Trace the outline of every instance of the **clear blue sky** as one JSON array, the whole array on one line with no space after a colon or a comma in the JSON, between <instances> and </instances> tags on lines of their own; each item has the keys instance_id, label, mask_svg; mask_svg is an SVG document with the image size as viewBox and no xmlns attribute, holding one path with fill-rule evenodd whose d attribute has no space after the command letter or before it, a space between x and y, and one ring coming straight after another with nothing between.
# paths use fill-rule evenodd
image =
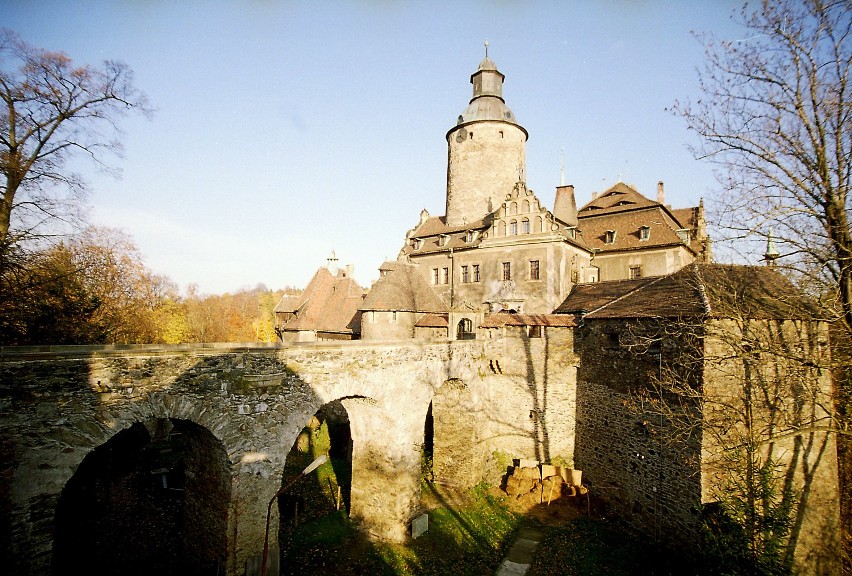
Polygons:
<instances>
[{"instance_id":1,"label":"clear blue sky","mask_svg":"<svg viewBox=\"0 0 852 576\"><path fill-rule=\"evenodd\" d=\"M120 181L89 171L93 222L122 229L133 237L150 269L174 279L182 288L195 282L204 293L222 293L262 283L274 289L290 285L303 287L333 249L342 264L354 264L356 280L369 287L382 261L394 258L423 207L436 216L444 213L446 174L446 133L472 97L469 78L484 55L483 42L489 40L489 54L505 77L504 98L528 133L526 183L551 208L564 147L566 182L575 184L578 204L621 179L653 199L658 179L665 182L667 202L678 208L709 198L717 188L710 166L693 159L686 148L692 137L680 119L665 111L676 99L695 95L703 51L691 31L709 31L734 40L745 34L730 16L741 2L722 0L702 1L451 2L143 1L0 1L0 23L39 47L64 51L77 62L95 64L107 58L125 61L157 110L152 120L129 118L125 123L125 153Z\"/></svg>"}]
</instances>

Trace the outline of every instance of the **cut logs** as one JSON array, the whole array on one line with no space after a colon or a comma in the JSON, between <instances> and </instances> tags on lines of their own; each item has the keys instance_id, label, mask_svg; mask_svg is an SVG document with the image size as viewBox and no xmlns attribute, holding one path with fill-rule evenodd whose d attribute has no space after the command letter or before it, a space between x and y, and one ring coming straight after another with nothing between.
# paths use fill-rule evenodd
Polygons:
<instances>
[{"instance_id":1,"label":"cut logs","mask_svg":"<svg viewBox=\"0 0 852 576\"><path fill-rule=\"evenodd\" d=\"M547 465L534 466L514 466L511 473L506 479L505 492L526 504L539 504L563 497L571 497L588 494L588 489L582 485L582 471L559 466Z\"/></svg>"}]
</instances>

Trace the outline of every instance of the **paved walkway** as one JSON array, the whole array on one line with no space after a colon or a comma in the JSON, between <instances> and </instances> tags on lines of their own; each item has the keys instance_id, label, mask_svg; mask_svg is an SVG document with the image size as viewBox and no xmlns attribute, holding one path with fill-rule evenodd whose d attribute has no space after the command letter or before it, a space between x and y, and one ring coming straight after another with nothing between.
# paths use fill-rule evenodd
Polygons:
<instances>
[{"instance_id":1,"label":"paved walkway","mask_svg":"<svg viewBox=\"0 0 852 576\"><path fill-rule=\"evenodd\" d=\"M507 556L498 568L495 576L522 576L526 573L532 561L536 549L542 537L542 533L533 528L527 527L522 527L516 536Z\"/></svg>"}]
</instances>

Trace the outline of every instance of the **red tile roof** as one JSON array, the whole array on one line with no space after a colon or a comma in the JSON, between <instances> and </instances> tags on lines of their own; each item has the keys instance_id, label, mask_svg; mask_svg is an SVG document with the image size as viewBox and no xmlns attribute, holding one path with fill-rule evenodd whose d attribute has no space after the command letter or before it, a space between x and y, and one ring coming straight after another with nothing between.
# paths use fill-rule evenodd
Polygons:
<instances>
[{"instance_id":1,"label":"red tile roof","mask_svg":"<svg viewBox=\"0 0 852 576\"><path fill-rule=\"evenodd\" d=\"M726 318L737 317L785 319L814 317L814 309L785 276L768 267L705 264L688 266L671 275L633 280L593 283L577 285L555 312L562 315L585 311L584 318L650 318L705 317Z\"/></svg>"},{"instance_id":2,"label":"red tile roof","mask_svg":"<svg viewBox=\"0 0 852 576\"><path fill-rule=\"evenodd\" d=\"M506 326L535 326L558 327L575 327L577 324L574 317L570 315L548 314L528 314L506 313L500 312L488 315L481 324L480 327L485 328L494 328Z\"/></svg>"},{"instance_id":3,"label":"red tile roof","mask_svg":"<svg viewBox=\"0 0 852 576\"><path fill-rule=\"evenodd\" d=\"M358 309L363 300L365 291L352 278L345 275L342 271L334 275L325 267L320 267L307 286L299 296L284 296L275 307L276 314L280 316L289 313L296 314L278 326L285 331L313 331L353 333L360 333L360 316Z\"/></svg>"}]
</instances>

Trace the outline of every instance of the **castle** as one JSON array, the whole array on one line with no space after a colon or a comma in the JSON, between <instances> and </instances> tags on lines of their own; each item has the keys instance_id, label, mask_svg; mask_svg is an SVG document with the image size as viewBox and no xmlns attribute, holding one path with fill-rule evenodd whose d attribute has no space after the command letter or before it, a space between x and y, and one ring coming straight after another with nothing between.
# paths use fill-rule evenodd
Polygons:
<instances>
[{"instance_id":1,"label":"castle","mask_svg":"<svg viewBox=\"0 0 852 576\"><path fill-rule=\"evenodd\" d=\"M408 231L396 261L382 263L379 280L344 312L334 310L351 337L375 342L483 340L488 368L433 398L432 409L443 412L445 437L434 442L435 478L458 485L499 480L500 454L577 467L619 516L642 532L691 550L700 539L701 519L718 512L732 478L730 443L753 448L753 457L777 467L783 499L772 503L796 509L787 561L804 569L833 573L838 530L836 450L828 412L832 386L827 364L827 328L795 293L794 287L771 267L712 265L703 205L674 209L665 204L664 182L659 182L655 201L621 181L577 209L573 186L559 184L552 211L525 184L525 145L528 135L502 97L503 76L487 54L471 77L473 97L446 136L448 147L446 214L436 217L423 210L416 225ZM279 315L296 322L300 310L282 305ZM303 303L325 299L319 291L301 297ZM337 282L347 282L346 273L336 271ZM775 255L768 246L766 260L771 265ZM320 331L304 339L323 339Z\"/></svg>"}]
</instances>

